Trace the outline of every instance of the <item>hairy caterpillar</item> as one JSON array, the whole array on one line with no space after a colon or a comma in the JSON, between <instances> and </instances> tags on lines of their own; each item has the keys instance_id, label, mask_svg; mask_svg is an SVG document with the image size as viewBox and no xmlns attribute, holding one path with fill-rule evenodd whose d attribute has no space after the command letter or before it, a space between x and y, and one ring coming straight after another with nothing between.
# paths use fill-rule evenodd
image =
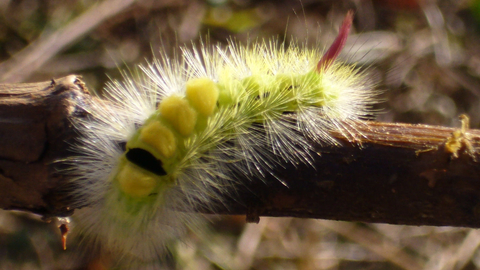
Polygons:
<instances>
[{"instance_id":1,"label":"hairy caterpillar","mask_svg":"<svg viewBox=\"0 0 480 270\"><path fill-rule=\"evenodd\" d=\"M200 50L183 50L182 58L172 59L165 57L150 64L132 77L126 75L124 81L112 81L106 90L106 95L113 105L99 105L91 110L91 118L77 123L82 138L74 149L80 154L72 161L75 188L72 194L78 203L77 207L89 206L76 213L77 226L85 236L90 237L104 249L119 255L126 262L154 262L169 244L181 236L186 228L196 227L197 219L193 211L199 206L215 209L214 201L221 201L230 187L239 184L235 175L264 175L279 162L310 162L310 139L321 144L337 144L330 134L333 130L348 133L348 123L367 116L375 95L371 84L360 71L335 61L345 43L354 15L349 11L334 42L322 57L319 50L312 50L294 43L287 48L272 41L243 46L231 42L225 49L205 46Z\"/></svg>"}]
</instances>

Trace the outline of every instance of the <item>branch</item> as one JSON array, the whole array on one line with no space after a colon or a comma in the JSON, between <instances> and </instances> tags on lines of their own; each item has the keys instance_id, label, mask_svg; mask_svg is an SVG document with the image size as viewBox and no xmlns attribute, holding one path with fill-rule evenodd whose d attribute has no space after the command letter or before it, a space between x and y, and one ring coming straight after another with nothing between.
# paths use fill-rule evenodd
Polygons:
<instances>
[{"instance_id":1,"label":"branch","mask_svg":"<svg viewBox=\"0 0 480 270\"><path fill-rule=\"evenodd\" d=\"M304 164L285 164L285 168L277 168L275 174L280 177L283 183L272 176L262 179L245 180L246 185L237 189L235 199L228 199L216 214L246 214L249 221L258 221L260 216L284 216L415 225L422 225L480 227L480 166L477 161L480 144L480 130L469 130L466 117L461 129L422 125L370 122L353 123L354 133L334 135L342 143L342 147L314 145L315 149L313 166ZM70 122L72 118L88 116L79 104L88 111L89 104L100 101L89 94L79 77L71 76L49 82L29 84L0 84L0 207L6 209L17 209L29 211L47 216L68 215L72 213L69 200L62 188L68 179L58 171L60 164L54 162L69 156L68 145L75 142L76 133Z\"/></svg>"},{"instance_id":2,"label":"branch","mask_svg":"<svg viewBox=\"0 0 480 270\"><path fill-rule=\"evenodd\" d=\"M67 150L69 143L74 142L76 134L69 120L73 117L82 117L86 116L77 104L84 104L92 100L82 81L77 76L71 75L58 80L39 83L0 84L0 208L24 210L47 216L54 215L67 215L72 213L68 206L68 201L61 189L66 180L65 176L55 172L58 168L54 162L69 155Z\"/></svg>"}]
</instances>

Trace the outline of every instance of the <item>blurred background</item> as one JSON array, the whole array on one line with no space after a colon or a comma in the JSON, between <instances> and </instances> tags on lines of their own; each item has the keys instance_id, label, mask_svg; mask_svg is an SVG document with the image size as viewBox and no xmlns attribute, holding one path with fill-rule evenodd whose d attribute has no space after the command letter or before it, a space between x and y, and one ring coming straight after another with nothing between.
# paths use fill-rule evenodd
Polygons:
<instances>
[{"instance_id":1,"label":"blurred background","mask_svg":"<svg viewBox=\"0 0 480 270\"><path fill-rule=\"evenodd\" d=\"M463 113L470 115L472 128L480 128L480 0L258 0L221 0L199 1L177 0L68 0L0 0L0 82L27 82L48 80L71 74L81 75L92 92L100 92L108 78L120 78L120 70L140 64L144 64L161 50L173 55L180 45L195 46L190 43L208 35L212 43L225 44L230 37L243 44L250 39L274 37L286 41L296 39L314 45L327 46L332 42L348 9L355 10L354 26L341 58L367 70L383 92L378 121L420 123L449 126L459 126L458 116ZM480 269L480 231L460 228L400 226L286 218L261 218L260 224L245 224L243 216L212 217L212 225L204 237L192 236L172 252L170 265L177 269L431 269ZM59 231L55 222L45 223L38 217L27 213L0 211L0 269L105 269L104 258L84 259L74 239L69 239L67 252L62 250Z\"/></svg>"}]
</instances>

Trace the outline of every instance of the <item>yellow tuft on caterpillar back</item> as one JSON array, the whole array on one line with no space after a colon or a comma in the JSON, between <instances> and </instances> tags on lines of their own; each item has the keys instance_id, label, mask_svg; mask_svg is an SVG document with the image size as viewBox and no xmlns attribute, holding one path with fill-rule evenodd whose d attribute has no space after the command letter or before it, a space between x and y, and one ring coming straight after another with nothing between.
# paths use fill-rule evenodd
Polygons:
<instances>
[{"instance_id":1,"label":"yellow tuft on caterpillar back","mask_svg":"<svg viewBox=\"0 0 480 270\"><path fill-rule=\"evenodd\" d=\"M216 106L218 99L218 89L215 83L211 80L207 78L198 78L187 81L186 86L186 97L190 103L201 115L206 116L210 116L213 112Z\"/></svg>"}]
</instances>

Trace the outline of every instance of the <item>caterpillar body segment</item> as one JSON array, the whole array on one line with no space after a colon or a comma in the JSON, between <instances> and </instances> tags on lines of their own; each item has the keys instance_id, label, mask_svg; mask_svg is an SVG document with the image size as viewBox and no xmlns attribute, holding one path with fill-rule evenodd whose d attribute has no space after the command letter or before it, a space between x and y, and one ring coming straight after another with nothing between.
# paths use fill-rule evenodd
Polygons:
<instances>
[{"instance_id":1,"label":"caterpillar body segment","mask_svg":"<svg viewBox=\"0 0 480 270\"><path fill-rule=\"evenodd\" d=\"M106 90L112 105L99 106L93 110L91 119L77 123L82 138L75 150L80 154L73 163L75 177L73 181L78 188L72 194L80 206L89 205L76 214L77 226L86 235L105 249L120 256L123 262L147 262L156 260L165 248L180 237L187 228L195 228L199 220L194 210L199 207L215 210L215 203L230 195L232 188L242 184L241 180L253 175L260 176L271 172L276 165L283 162L311 162L310 140L322 144L336 144L331 131L349 133L349 123L370 115L370 106L376 102L373 86L361 72L334 60L343 46L353 16L348 15L339 35L344 41L334 43L334 52L323 58L319 49L309 49L295 42L287 46L278 46L276 42L261 42L251 46L243 46L232 42L225 48L210 49L207 44L200 50L183 50L182 58L175 60L166 58L157 59L134 76L126 76L123 82L113 81Z\"/></svg>"}]
</instances>

